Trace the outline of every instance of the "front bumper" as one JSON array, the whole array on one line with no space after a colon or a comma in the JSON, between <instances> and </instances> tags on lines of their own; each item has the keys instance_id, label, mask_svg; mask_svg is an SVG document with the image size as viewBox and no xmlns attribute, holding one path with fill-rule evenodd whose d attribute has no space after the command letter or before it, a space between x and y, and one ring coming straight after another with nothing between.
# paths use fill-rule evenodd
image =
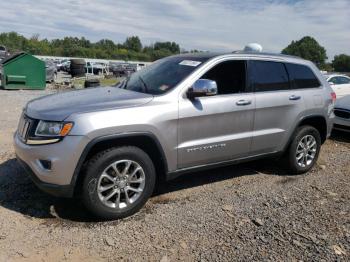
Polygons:
<instances>
[{"instance_id":1,"label":"front bumper","mask_svg":"<svg viewBox=\"0 0 350 262\"><path fill-rule=\"evenodd\" d=\"M88 140L85 136L68 136L58 143L45 145L28 145L22 142L15 132L14 139L14 145L17 158L22 165L27 170L35 184L42 190L51 194L58 196L72 197L75 185L72 178L74 174L76 167L83 150L87 144ZM49 169L42 164L42 161L49 161L51 165Z\"/></svg>"},{"instance_id":2,"label":"front bumper","mask_svg":"<svg viewBox=\"0 0 350 262\"><path fill-rule=\"evenodd\" d=\"M57 185L43 182L38 178L30 167L21 159L17 156L17 160L20 164L25 170L30 177L31 179L38 188L44 192L45 192L51 195L59 197L72 197L74 192L74 186L73 184L65 185Z\"/></svg>"}]
</instances>

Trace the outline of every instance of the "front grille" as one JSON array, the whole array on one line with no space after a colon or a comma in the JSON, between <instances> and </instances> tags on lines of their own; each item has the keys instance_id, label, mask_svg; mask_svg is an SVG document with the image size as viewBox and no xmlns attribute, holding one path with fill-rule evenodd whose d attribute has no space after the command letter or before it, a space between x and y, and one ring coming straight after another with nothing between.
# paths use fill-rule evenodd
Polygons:
<instances>
[{"instance_id":1,"label":"front grille","mask_svg":"<svg viewBox=\"0 0 350 262\"><path fill-rule=\"evenodd\" d=\"M22 141L26 142L29 134L32 129L33 129L34 125L34 120L27 117L26 115L22 114L21 119L20 119L17 131L19 136Z\"/></svg>"},{"instance_id":2,"label":"front grille","mask_svg":"<svg viewBox=\"0 0 350 262\"><path fill-rule=\"evenodd\" d=\"M335 108L334 113L337 117L346 119L350 119L350 111L348 111L340 109L336 109Z\"/></svg>"}]
</instances>

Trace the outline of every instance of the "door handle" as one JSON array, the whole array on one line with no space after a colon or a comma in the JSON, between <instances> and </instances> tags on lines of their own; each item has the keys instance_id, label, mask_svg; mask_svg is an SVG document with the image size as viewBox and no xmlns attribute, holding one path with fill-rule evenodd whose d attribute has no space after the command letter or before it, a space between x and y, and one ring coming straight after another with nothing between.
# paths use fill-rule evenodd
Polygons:
<instances>
[{"instance_id":1,"label":"door handle","mask_svg":"<svg viewBox=\"0 0 350 262\"><path fill-rule=\"evenodd\" d=\"M250 100L240 100L236 102L236 105L240 106L249 105L252 103Z\"/></svg>"},{"instance_id":2,"label":"door handle","mask_svg":"<svg viewBox=\"0 0 350 262\"><path fill-rule=\"evenodd\" d=\"M301 96L291 95L289 98L289 100L294 100L292 101L299 100L301 99Z\"/></svg>"}]
</instances>

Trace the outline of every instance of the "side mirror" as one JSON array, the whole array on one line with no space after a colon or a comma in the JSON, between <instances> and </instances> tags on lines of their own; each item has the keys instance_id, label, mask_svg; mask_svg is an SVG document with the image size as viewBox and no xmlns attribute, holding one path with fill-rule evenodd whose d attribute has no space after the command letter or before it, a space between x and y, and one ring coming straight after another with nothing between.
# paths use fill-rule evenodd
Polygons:
<instances>
[{"instance_id":1,"label":"side mirror","mask_svg":"<svg viewBox=\"0 0 350 262\"><path fill-rule=\"evenodd\" d=\"M330 87L331 86L334 86L336 84L332 82L329 82Z\"/></svg>"},{"instance_id":2,"label":"side mirror","mask_svg":"<svg viewBox=\"0 0 350 262\"><path fill-rule=\"evenodd\" d=\"M216 95L218 91L216 82L212 80L204 79L198 79L188 91L187 94L188 98L193 99L191 98L207 96L212 96Z\"/></svg>"}]
</instances>

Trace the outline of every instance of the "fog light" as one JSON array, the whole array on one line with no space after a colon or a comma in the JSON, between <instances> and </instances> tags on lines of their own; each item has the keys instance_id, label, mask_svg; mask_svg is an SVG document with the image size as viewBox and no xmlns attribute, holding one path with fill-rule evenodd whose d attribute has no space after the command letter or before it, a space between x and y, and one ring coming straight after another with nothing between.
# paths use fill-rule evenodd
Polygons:
<instances>
[{"instance_id":1,"label":"fog light","mask_svg":"<svg viewBox=\"0 0 350 262\"><path fill-rule=\"evenodd\" d=\"M51 162L52 161L46 160L39 160L41 165L42 165L43 168L47 170L51 170L51 165L52 167Z\"/></svg>"}]
</instances>

